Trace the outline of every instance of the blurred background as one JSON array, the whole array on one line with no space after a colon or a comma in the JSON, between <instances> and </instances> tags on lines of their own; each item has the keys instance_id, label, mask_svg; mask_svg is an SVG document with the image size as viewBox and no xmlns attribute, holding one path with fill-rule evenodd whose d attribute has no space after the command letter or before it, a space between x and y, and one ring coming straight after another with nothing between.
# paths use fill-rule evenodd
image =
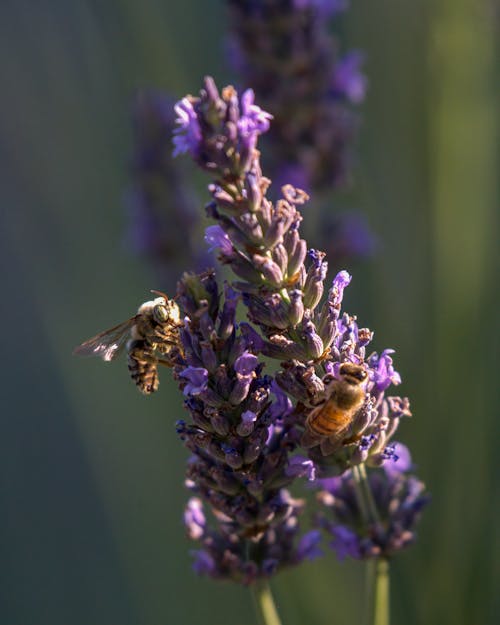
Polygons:
<instances>
[{"instance_id":1,"label":"blurred background","mask_svg":"<svg viewBox=\"0 0 500 625\"><path fill-rule=\"evenodd\" d=\"M194 625L251 625L255 621L247 590L194 576L182 524L184 464L187 456L174 431L174 422L183 416L181 397L165 374L158 395L144 399L130 383L123 360L113 366L71 357L73 347L89 336L130 316L151 288L160 288L149 266L135 257L124 243L127 220L122 200L130 180L132 95L138 86L167 89L178 97L197 90L208 72L221 84L232 79L223 58L224 2L149 0L71 0L2 0L0 7L0 244L3 318L0 465L0 622L6 625ZM352 190L332 195L331 208L363 210L380 243L374 258L345 267L355 276L344 300L346 309L375 331L374 348L394 347L403 382L402 393L411 396L414 418L404 423L398 437L410 445L420 473L434 497L420 525L419 542L393 563L392 604L394 623L491 625L499 619L498 422L497 323L499 164L499 6L492 0L358 0L340 21L343 45L365 50L368 82ZM357 562L337 563L332 555L280 575L273 584L286 625L359 622L364 568Z\"/></svg>"}]
</instances>

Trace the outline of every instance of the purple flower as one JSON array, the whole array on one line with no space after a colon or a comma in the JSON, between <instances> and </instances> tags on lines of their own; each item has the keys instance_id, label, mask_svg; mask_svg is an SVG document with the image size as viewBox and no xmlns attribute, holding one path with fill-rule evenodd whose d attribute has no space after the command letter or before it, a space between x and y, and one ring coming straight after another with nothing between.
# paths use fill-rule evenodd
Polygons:
<instances>
[{"instance_id":1,"label":"purple flower","mask_svg":"<svg viewBox=\"0 0 500 625\"><path fill-rule=\"evenodd\" d=\"M185 97L175 105L174 109L177 115L176 123L180 126L174 132L173 142L174 144L173 156L188 152L194 157L197 155L200 145L202 137L201 131L197 115L189 98Z\"/></svg>"},{"instance_id":2,"label":"purple flower","mask_svg":"<svg viewBox=\"0 0 500 625\"><path fill-rule=\"evenodd\" d=\"M332 526L331 532L333 539L330 544L336 553L338 560L343 561L347 557L351 557L357 559L361 557L359 544L359 540L355 532L341 525Z\"/></svg>"},{"instance_id":3,"label":"purple flower","mask_svg":"<svg viewBox=\"0 0 500 625\"><path fill-rule=\"evenodd\" d=\"M324 555L322 551L319 547L319 543L321 542L321 533L317 530L311 530L302 536L297 547L297 556L299 560L313 560Z\"/></svg>"},{"instance_id":4,"label":"purple flower","mask_svg":"<svg viewBox=\"0 0 500 625\"><path fill-rule=\"evenodd\" d=\"M365 56L357 51L352 51L340 59L334 70L333 86L334 90L344 95L352 104L358 104L364 100L367 86L367 81L365 76L361 73L360 68Z\"/></svg>"},{"instance_id":5,"label":"purple flower","mask_svg":"<svg viewBox=\"0 0 500 625\"><path fill-rule=\"evenodd\" d=\"M205 368L188 366L179 376L188 382L184 387L183 390L184 395L198 395L206 390L208 381L208 372Z\"/></svg>"},{"instance_id":6,"label":"purple flower","mask_svg":"<svg viewBox=\"0 0 500 625\"><path fill-rule=\"evenodd\" d=\"M200 575L214 575L216 568L216 564L213 557L208 553L204 550L193 550L191 553L194 559L193 568L196 573Z\"/></svg>"},{"instance_id":7,"label":"purple flower","mask_svg":"<svg viewBox=\"0 0 500 625\"><path fill-rule=\"evenodd\" d=\"M233 247L229 238L220 226L216 225L206 227L205 234L205 240L209 247L209 251L211 252L218 249L224 254L230 256L233 252Z\"/></svg>"},{"instance_id":8,"label":"purple flower","mask_svg":"<svg viewBox=\"0 0 500 625\"><path fill-rule=\"evenodd\" d=\"M272 115L264 111L258 106L254 104L255 95L253 89L248 89L241 95L241 116L238 122L238 130L244 138L252 136L257 136L268 131Z\"/></svg>"},{"instance_id":9,"label":"purple flower","mask_svg":"<svg viewBox=\"0 0 500 625\"><path fill-rule=\"evenodd\" d=\"M400 470L371 470L368 474L368 485L372 494L378 518L366 519L359 504L357 492L351 470L345 473L334 481L322 481L323 490L318 493L318 500L323 507L318 517L318 523L333 539L331 545L341 560L348 556L354 558L387 558L414 542L416 535L415 529L421 515L422 510L429 501L429 496L425 491L425 485L400 467ZM403 446L397 443L404 456Z\"/></svg>"},{"instance_id":10,"label":"purple flower","mask_svg":"<svg viewBox=\"0 0 500 625\"><path fill-rule=\"evenodd\" d=\"M314 481L316 472L314 463L310 460L302 456L295 456L290 459L287 469L286 467L286 475L293 477L306 477L310 481Z\"/></svg>"},{"instance_id":11,"label":"purple flower","mask_svg":"<svg viewBox=\"0 0 500 625\"><path fill-rule=\"evenodd\" d=\"M236 359L234 366L235 371L239 374L243 376L247 376L252 374L257 366L258 362L258 358L253 354L247 351L245 351L241 356Z\"/></svg>"},{"instance_id":12,"label":"purple flower","mask_svg":"<svg viewBox=\"0 0 500 625\"><path fill-rule=\"evenodd\" d=\"M396 385L401 383L401 378L398 372L395 371L393 365L393 361L390 355L395 351L391 349L385 349L380 356L374 354L369 360L369 364L371 368L373 382L377 391L383 391L389 387L392 383Z\"/></svg>"},{"instance_id":13,"label":"purple flower","mask_svg":"<svg viewBox=\"0 0 500 625\"><path fill-rule=\"evenodd\" d=\"M178 424L177 430L181 439L192 454L187 467L187 485L196 496L189 501L184 518L188 535L203 547L195 553L195 571L219 579L230 579L241 584L249 584L260 578L268 577L285 567L297 564L305 557L312 557L315 548L312 539L302 541L298 519L303 502L293 499L284 488L293 481L298 474L312 476L314 469L312 462L304 458L291 461L296 470L287 472L290 457L298 443L291 424L284 422L290 401L275 387L276 407L271 398L272 379L261 375L263 364L250 350L249 342L235 322L237 296L227 284L223 302L213 272L207 272L201 276L185 274L179 283L178 300L186 314L185 326L181 335L184 355L177 362L174 373L186 397L185 406L191 418ZM207 368L195 365L208 354L211 365ZM207 522L203 509L205 505L211 510L211 522Z\"/></svg>"},{"instance_id":14,"label":"purple flower","mask_svg":"<svg viewBox=\"0 0 500 625\"><path fill-rule=\"evenodd\" d=\"M330 293L330 300L335 307L340 307L342 302L344 289L348 286L351 281L351 277L347 271L344 270L339 272L336 276L333 281L332 286Z\"/></svg>"},{"instance_id":15,"label":"purple flower","mask_svg":"<svg viewBox=\"0 0 500 625\"><path fill-rule=\"evenodd\" d=\"M241 414L241 423L237 427L237 433L241 436L249 436L254 430L254 425L257 419L257 414L250 410L247 410Z\"/></svg>"}]
</instances>

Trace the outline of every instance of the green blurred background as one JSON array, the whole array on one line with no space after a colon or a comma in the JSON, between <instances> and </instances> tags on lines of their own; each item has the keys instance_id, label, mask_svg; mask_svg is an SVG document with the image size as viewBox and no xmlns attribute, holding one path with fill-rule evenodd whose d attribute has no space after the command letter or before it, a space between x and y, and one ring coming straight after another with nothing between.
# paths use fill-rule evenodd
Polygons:
<instances>
[{"instance_id":1,"label":"green blurred background","mask_svg":"<svg viewBox=\"0 0 500 625\"><path fill-rule=\"evenodd\" d=\"M0 192L3 326L0 465L0 622L6 625L253 625L251 601L245 590L194 576L180 518L186 497L182 482L186 453L177 440L172 423L182 416L181 397L164 374L161 393L146 400L128 380L124 363L111 366L71 358L72 347L90 335L127 317L156 285L151 270L125 250L123 197L132 142L129 107L135 87L164 87L179 96L198 90L203 74L212 73L220 84L229 79L221 38L226 22L223 1L119 0L2 0L0 7ZM370 262L346 267L355 275L344 304L375 332L375 348L396 347L397 364L416 416L401 427L400 438L407 442L434 498L421 524L419 543L393 562L393 623L487 625L499 621L497 442L500 429L493 410L498 404L496 310L498 217L499 7L485 0L354 0L352 9L342 20L343 44L366 50L369 85L353 190L333 197L333 205L363 209L380 240L379 254ZM364 567L356 563L337 564L332 556L281 575L273 584L285 625L360 623Z\"/></svg>"}]
</instances>

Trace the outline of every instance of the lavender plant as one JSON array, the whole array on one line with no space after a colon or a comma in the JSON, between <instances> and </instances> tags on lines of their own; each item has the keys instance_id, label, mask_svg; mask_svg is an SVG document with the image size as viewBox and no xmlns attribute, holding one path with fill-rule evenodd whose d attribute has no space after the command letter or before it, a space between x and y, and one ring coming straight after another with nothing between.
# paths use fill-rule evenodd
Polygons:
<instances>
[{"instance_id":1,"label":"lavender plant","mask_svg":"<svg viewBox=\"0 0 500 625\"><path fill-rule=\"evenodd\" d=\"M192 421L179 423L179 433L193 454L188 467L188 486L197 494L188 504L185 519L189 535L203 546L196 554L196 571L249 584L284 567L318 555L318 533L309 532L298 538L298 512L301 506L283 489L298 477L341 475L349 470L357 476L357 488L343 481L357 498L361 509L377 513L371 490L378 478L367 477L365 467L381 467L398 460L392 438L402 417L411 416L408 398L385 394L388 388L401 382L394 368L390 350L366 355L366 347L374 336L370 330L358 327L356 318L340 311L344 290L352 279L346 271L338 272L322 304L327 268L324 252L308 249L300 234L301 215L298 208L307 202L307 193L290 185L282 186L282 197L274 203L267 196L271 181L262 175L257 140L269 128L271 116L255 104L251 89L239 96L232 86L219 92L211 78L207 78L199 97L187 96L176 105L178 128L174 135L175 154L187 152L212 178L207 214L217 223L206 230L206 242L234 274L222 304L212 273L199 277L186 275L180 282L179 296L187 316L181 338L185 356L175 369ZM311 412L336 401L328 389L343 375L346 363L363 374L363 402L344 426L314 439L308 429ZM245 305L249 322L235 323L236 299ZM276 363L265 377L261 356ZM343 410L340 405L324 414L335 421ZM212 509L212 527L203 511L203 501Z\"/></svg>"},{"instance_id":2,"label":"lavender plant","mask_svg":"<svg viewBox=\"0 0 500 625\"><path fill-rule=\"evenodd\" d=\"M253 90L238 94L232 86L219 92L212 78L207 78L198 97L187 96L175 106L177 127L174 133L174 154L188 153L198 166L212 177L207 214L216 223L207 228L205 238L211 250L217 250L219 261L234 274L222 289L212 269L199 274L185 272L179 282L175 304L165 295L143 305L132 319L85 342L76 352L111 360L124 345L144 371L155 371L160 364L172 365L189 417L177 423L177 432L191 454L187 467L187 486L192 493L183 516L188 536L200 545L194 553L194 569L199 573L253 587L266 625L280 625L266 580L284 568L320 556L321 527L336 537L335 547L339 556L375 557L380 565L401 546L409 542L418 513L423 504L420 487L400 470L401 462L392 439L401 419L410 416L409 399L385 393L401 381L392 361L393 350L365 353L374 333L358 326L356 318L342 311L343 294L352 277L345 271L338 272L328 289L324 288L328 268L324 252L308 248L300 232L302 217L299 209L308 201L307 193L287 183L275 203L268 198L271 181L262 175L257 139L269 129L272 117L255 104ZM322 479L321 503L334 509L334 522L323 512L315 529L303 531L299 520L305 504L288 491L294 481ZM236 321L239 302L246 312L247 321ZM387 608L387 597L377 591L377 605ZM379 588L387 569L376 568ZM147 385L147 393L156 391L157 384ZM389 620L378 619L376 625L385 625Z\"/></svg>"}]
</instances>

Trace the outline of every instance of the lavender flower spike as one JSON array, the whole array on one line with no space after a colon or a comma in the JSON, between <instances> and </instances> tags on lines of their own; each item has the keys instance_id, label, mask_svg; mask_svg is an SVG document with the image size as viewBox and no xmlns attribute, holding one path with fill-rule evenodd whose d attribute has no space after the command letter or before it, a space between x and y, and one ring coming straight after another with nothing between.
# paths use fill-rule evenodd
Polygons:
<instances>
[{"instance_id":1,"label":"lavender flower spike","mask_svg":"<svg viewBox=\"0 0 500 625\"><path fill-rule=\"evenodd\" d=\"M189 422L178 421L178 433L192 455L188 463L187 483L194 495L187 504L184 519L189 538L200 543L200 549L194 553L196 572L220 579L228 579L248 585L260 578L267 578L285 567L319 555L317 530L301 536L298 518L304 502L292 498L286 489L297 477L313 472L312 462L305 459L293 461L290 457L298 442L294 429L283 421L288 405L279 389L272 388L272 379L262 374L263 365L252 351L251 344L239 330L235 320L235 293L227 286L223 303L213 273L208 272L201 277L185 274L179 285L179 301L186 313L186 324L181 333L185 357L180 357L174 373L186 398L185 406L190 416ZM209 519L205 514L204 509L210 509Z\"/></svg>"},{"instance_id":2,"label":"lavender flower spike","mask_svg":"<svg viewBox=\"0 0 500 625\"><path fill-rule=\"evenodd\" d=\"M230 56L239 76L243 76L243 84L252 86L259 100L277 118L266 143L272 157L267 164L271 175L285 182L302 185L309 189L340 185L348 181L351 157L350 151L358 123L353 108L365 98L366 80L360 69L364 56L355 50L342 56L338 54L339 42L329 34L330 27L329 20L347 8L348 1L341 0L228 0L232 34L229 41Z\"/></svg>"},{"instance_id":3,"label":"lavender flower spike","mask_svg":"<svg viewBox=\"0 0 500 625\"><path fill-rule=\"evenodd\" d=\"M408 450L404 445L397 443L394 447L404 460L400 464L397 456L386 464L383 470L374 470L369 473L368 479L379 519L367 525L357 499L353 476L350 471L337 478L319 480L319 484L322 489L318 494L318 500L322 506L322 510L318 517L318 524L332 537L331 546L341 561L348 556L356 559L379 558L388 558L414 542L416 537L415 529L423 509L430 499L423 483L410 473L411 461Z\"/></svg>"},{"instance_id":4,"label":"lavender flower spike","mask_svg":"<svg viewBox=\"0 0 500 625\"><path fill-rule=\"evenodd\" d=\"M241 327L242 334L254 353L278 360L282 366L275 376L276 383L295 401L295 409L288 419L294 423L298 438L307 425L311 411L331 400L331 382L338 377L342 363L353 363L364 371L363 391L364 401L339 432L319 438L316 444L308 444L307 456L315 463L319 476L341 473L351 466L366 462L379 467L390 457L389 445L401 418L411 415L408 399L395 396L384 396L390 386L399 384L401 380L392 363L391 350L367 356L366 348L374 336L370 330L358 327L356 318L342 312L343 296L352 276L341 270L334 279L323 302L327 267L324 252L309 249L299 231L302 218L299 208L309 200L306 193L290 185L282 187L282 197L274 204L267 196L270 181L262 175L256 141L270 119L245 96L240 99L233 87L226 87L220 94L211 78L207 78L199 97L190 97L191 123L202 132L193 157L200 167L211 174L213 181L209 188L212 199L207 208L208 215L217 223L207 229L206 238L211 246L218 248L220 261L231 268L235 276L232 287L241 293L250 323ZM182 121L179 132L190 133ZM257 124L249 121L255 117L261 121ZM249 381L241 379L240 389Z\"/></svg>"}]
</instances>

